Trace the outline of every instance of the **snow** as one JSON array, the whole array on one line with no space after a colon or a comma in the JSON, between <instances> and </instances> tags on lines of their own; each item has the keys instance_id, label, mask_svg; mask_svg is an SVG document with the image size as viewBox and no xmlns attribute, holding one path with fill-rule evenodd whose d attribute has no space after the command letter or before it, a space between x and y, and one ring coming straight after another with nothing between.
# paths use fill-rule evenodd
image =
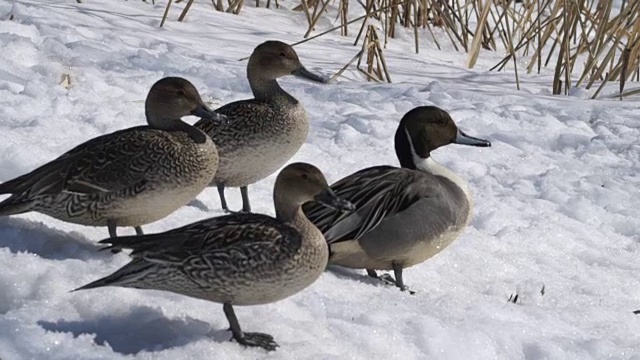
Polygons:
<instances>
[{"instance_id":1,"label":"snow","mask_svg":"<svg viewBox=\"0 0 640 360\"><path fill-rule=\"evenodd\" d=\"M640 307L640 233L640 121L635 100L587 100L595 91L581 89L568 96L552 96L550 69L540 75L521 74L522 90L516 92L513 73L486 72L502 55L483 52L475 69L465 69L466 55L447 48L439 52L426 35L419 54L413 54L413 33L400 31L400 38L391 40L385 53L393 84L367 83L353 67L334 83L324 86L286 77L280 83L304 104L312 123L309 139L292 161L309 161L322 169L331 182L367 165L396 164L392 138L401 115L418 105L435 105L447 110L466 133L492 141L490 149L452 145L436 151L433 157L468 181L475 198L474 220L460 238L437 256L405 271L405 282L418 293L411 295L383 285L360 270L330 269L310 288L279 303L236 309L243 330L272 333L281 347L274 353L244 348L230 341L221 305L163 292L110 288L71 293L72 289L106 275L128 262L126 254L98 253L97 241L107 236L106 229L75 226L36 213L0 218L0 359L30 359L605 359L640 359L640 318L632 312ZM175 21L184 4L174 5L164 29L157 28L166 2L153 5L138 1L9 1L0 2L0 158L0 181L9 180L32 169L93 136L144 123L143 101L150 86L163 75L189 78L213 106L250 97L243 60L256 45L270 38L295 43L306 30L304 14L245 5L239 16L216 12L207 1L195 2L184 23ZM351 45L359 24L353 24L349 38L331 34L295 47L306 68L330 77L360 50ZM221 213L216 192L212 187L200 195L195 206L187 206L163 220L144 227L147 232L161 231ZM271 193L275 175L249 188L254 211L273 214ZM239 190L227 191L230 207L241 207ZM335 25L329 16L315 27L317 32ZM71 76L70 89L60 85L63 74ZM603 95L616 94L614 84ZM439 33L441 45L447 43L446 35ZM507 300L518 294L516 304Z\"/></svg>"}]
</instances>

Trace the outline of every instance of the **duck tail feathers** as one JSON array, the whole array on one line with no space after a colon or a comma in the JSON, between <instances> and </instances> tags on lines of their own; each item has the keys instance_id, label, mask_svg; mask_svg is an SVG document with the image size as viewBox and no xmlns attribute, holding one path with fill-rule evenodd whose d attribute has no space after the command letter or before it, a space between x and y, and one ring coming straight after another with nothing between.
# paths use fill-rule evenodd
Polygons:
<instances>
[{"instance_id":1,"label":"duck tail feathers","mask_svg":"<svg viewBox=\"0 0 640 360\"><path fill-rule=\"evenodd\" d=\"M1 202L0 203L0 216L5 216L19 214L27 212L32 211L31 202L24 202L19 200L14 196L12 196L7 199Z\"/></svg>"},{"instance_id":2,"label":"duck tail feathers","mask_svg":"<svg viewBox=\"0 0 640 360\"><path fill-rule=\"evenodd\" d=\"M142 288L143 279L147 273L154 265L143 260L139 259L135 259L112 274L75 289L71 291L74 292L80 290L85 290L108 286L133 287L138 288Z\"/></svg>"}]
</instances>

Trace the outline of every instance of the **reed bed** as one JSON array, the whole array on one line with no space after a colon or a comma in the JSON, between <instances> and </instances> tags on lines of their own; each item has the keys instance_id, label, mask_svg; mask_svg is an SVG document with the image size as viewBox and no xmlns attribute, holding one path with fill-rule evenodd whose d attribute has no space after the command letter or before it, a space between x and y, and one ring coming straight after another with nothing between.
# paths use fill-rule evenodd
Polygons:
<instances>
[{"instance_id":1,"label":"reed bed","mask_svg":"<svg viewBox=\"0 0 640 360\"><path fill-rule=\"evenodd\" d=\"M520 72L540 73L544 67L553 70L553 79L550 85L554 94L567 94L575 87L594 88L592 98L597 98L608 83L619 82L619 92L616 96L622 99L626 96L638 94L640 90L624 91L628 82L640 82L640 0L622 0L619 7L614 7L612 0L357 0L302 0L292 10L303 12L308 24L301 43L338 30L343 37L354 37L354 46L360 46L354 57L336 76L357 61L356 67L370 81L391 81L390 72L384 59L383 50L399 31L411 31L414 37L414 52L419 53L421 43L432 42L440 50L446 41L457 51L468 53L467 64L469 68L475 67L479 57L488 52L496 52L505 55L491 70L496 71L513 71L515 87L520 89ZM244 0L210 0L214 10L237 14L241 12ZM338 20L339 25L316 34L319 19L330 16ZM178 20L183 21L195 0L187 0ZM168 1L160 27L164 25L173 0ZM361 7L361 16L350 18L354 7ZM349 25L358 23L359 32L351 32ZM256 0L255 6L261 6L260 0ZM270 0L263 6L270 7Z\"/></svg>"}]
</instances>

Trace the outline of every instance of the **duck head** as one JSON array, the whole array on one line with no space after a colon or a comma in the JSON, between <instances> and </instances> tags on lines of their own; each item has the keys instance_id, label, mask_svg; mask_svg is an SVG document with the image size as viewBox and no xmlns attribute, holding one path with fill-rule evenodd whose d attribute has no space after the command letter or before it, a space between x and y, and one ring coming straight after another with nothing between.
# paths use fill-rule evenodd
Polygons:
<instances>
[{"instance_id":1,"label":"duck head","mask_svg":"<svg viewBox=\"0 0 640 360\"><path fill-rule=\"evenodd\" d=\"M300 61L297 54L291 46L283 42L271 40L263 43L257 46L250 57L247 70L250 81L255 80L270 81L284 76L291 75L319 83L327 83L326 79L307 70Z\"/></svg>"},{"instance_id":2,"label":"duck head","mask_svg":"<svg viewBox=\"0 0 640 360\"><path fill-rule=\"evenodd\" d=\"M217 113L210 109L203 101L199 93L192 83L185 79L178 77L165 77L156 82L151 88L145 102L145 110L150 127L166 128L184 116L192 115L220 122L226 122L226 116Z\"/></svg>"},{"instance_id":3,"label":"duck head","mask_svg":"<svg viewBox=\"0 0 640 360\"><path fill-rule=\"evenodd\" d=\"M315 166L305 163L293 163L284 168L277 177L274 189L274 199L276 206L276 213L279 215L281 211L288 209L291 211L299 209L305 202L315 201L327 206L338 210L351 211L355 210L354 205L348 201L340 198L332 191L321 171Z\"/></svg>"},{"instance_id":4,"label":"duck head","mask_svg":"<svg viewBox=\"0 0 640 360\"><path fill-rule=\"evenodd\" d=\"M421 106L411 110L404 115L395 134L395 150L402 167L412 169L416 169L418 164L429 158L432 151L442 146L450 144L457 144L482 147L488 147L492 144L487 140L473 137L466 134L458 128L448 113L440 108L433 106Z\"/></svg>"}]
</instances>

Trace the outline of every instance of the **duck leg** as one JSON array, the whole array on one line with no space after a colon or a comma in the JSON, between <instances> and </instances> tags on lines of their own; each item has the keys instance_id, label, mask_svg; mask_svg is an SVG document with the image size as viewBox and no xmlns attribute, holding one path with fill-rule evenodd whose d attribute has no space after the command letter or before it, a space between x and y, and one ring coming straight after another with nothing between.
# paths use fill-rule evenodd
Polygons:
<instances>
[{"instance_id":1,"label":"duck leg","mask_svg":"<svg viewBox=\"0 0 640 360\"><path fill-rule=\"evenodd\" d=\"M376 271L373 269L366 269L368 276L378 279L388 285L392 286L396 286L396 280L390 275L386 273L381 275L378 275Z\"/></svg>"},{"instance_id":2,"label":"duck leg","mask_svg":"<svg viewBox=\"0 0 640 360\"><path fill-rule=\"evenodd\" d=\"M111 220L107 220L107 225L110 238L116 238L117 236L117 232L116 228L117 228L115 221ZM116 254L122 251L120 248L111 248L110 251L114 254Z\"/></svg>"},{"instance_id":3,"label":"duck leg","mask_svg":"<svg viewBox=\"0 0 640 360\"><path fill-rule=\"evenodd\" d=\"M223 211L230 213L250 213L251 209L248 196L248 186L240 187L243 203L243 207L241 211L236 212L229 209L226 201L225 194L225 184L217 184L217 187Z\"/></svg>"},{"instance_id":4,"label":"duck leg","mask_svg":"<svg viewBox=\"0 0 640 360\"><path fill-rule=\"evenodd\" d=\"M242 211L246 213L250 213L251 211L250 203L248 195L248 186L242 186L244 187L240 187L241 194L243 202L243 206Z\"/></svg>"},{"instance_id":5,"label":"duck leg","mask_svg":"<svg viewBox=\"0 0 640 360\"><path fill-rule=\"evenodd\" d=\"M402 291L408 291L411 295L415 294L415 291L410 290L405 284L404 286L403 277L403 266L393 261L392 265L395 277L395 278L388 274L384 274L381 276L379 276L380 279L388 283L397 287Z\"/></svg>"},{"instance_id":6,"label":"duck leg","mask_svg":"<svg viewBox=\"0 0 640 360\"><path fill-rule=\"evenodd\" d=\"M260 333L254 333L242 332L238 321L234 311L232 305L228 303L223 303L223 309L226 317L229 323L234 339L241 345L253 347L260 347L268 351L274 351L278 346L271 335Z\"/></svg>"},{"instance_id":7,"label":"duck leg","mask_svg":"<svg viewBox=\"0 0 640 360\"><path fill-rule=\"evenodd\" d=\"M115 238L117 237L117 233L115 221L111 220L107 220L107 225L110 238Z\"/></svg>"},{"instance_id":8,"label":"duck leg","mask_svg":"<svg viewBox=\"0 0 640 360\"><path fill-rule=\"evenodd\" d=\"M141 227L142 226L135 226L134 228L137 235L144 235L144 233Z\"/></svg>"},{"instance_id":9,"label":"duck leg","mask_svg":"<svg viewBox=\"0 0 640 360\"><path fill-rule=\"evenodd\" d=\"M223 211L228 212L230 212L229 208L228 208L225 196L225 188L224 184L220 183L218 185L217 183L217 188L221 204Z\"/></svg>"},{"instance_id":10,"label":"duck leg","mask_svg":"<svg viewBox=\"0 0 640 360\"><path fill-rule=\"evenodd\" d=\"M411 290L407 287L409 286L404 285L403 278L403 266L393 261L392 265L394 271L395 279L395 285L402 291L408 291L412 296L416 292Z\"/></svg>"},{"instance_id":11,"label":"duck leg","mask_svg":"<svg viewBox=\"0 0 640 360\"><path fill-rule=\"evenodd\" d=\"M408 287L404 285L403 278L403 270L402 266L394 262L392 265L395 277L395 285L403 291L404 291L408 289Z\"/></svg>"}]
</instances>

